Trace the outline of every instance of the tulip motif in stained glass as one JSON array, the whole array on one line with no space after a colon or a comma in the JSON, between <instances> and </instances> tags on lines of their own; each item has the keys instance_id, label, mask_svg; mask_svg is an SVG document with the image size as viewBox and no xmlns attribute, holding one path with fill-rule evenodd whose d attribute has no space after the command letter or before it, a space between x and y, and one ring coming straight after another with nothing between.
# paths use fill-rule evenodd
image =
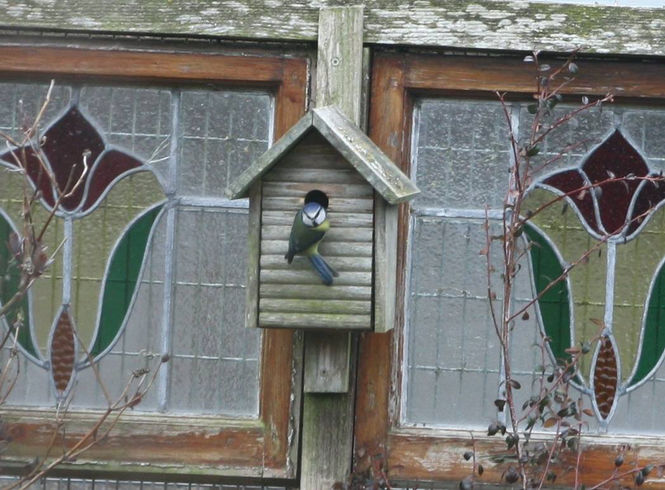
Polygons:
<instances>
[{"instance_id":1,"label":"tulip motif in stained glass","mask_svg":"<svg viewBox=\"0 0 665 490\"><path fill-rule=\"evenodd\" d=\"M66 399L75 382L76 372L101 359L116 343L123 332L138 291L151 239L165 205L163 188L150 166L129 152L108 143L92 122L75 103L45 129L37 143L13 150L25 154L27 178L33 188L39 190L39 205L32 211L37 225L43 224L55 206L55 214L44 238L50 254L58 250L54 263L3 320L4 326L19 312L23 319L18 338L18 346L26 357L49 373L57 402ZM20 234L22 228L21 211L24 178L16 172L16 161L9 150L0 154L0 291L0 304L6 303L14 295L20 280L20 273L7 245L13 233ZM80 184L73 193L59 202L55 184L61 189L80 180ZM47 177L39 159L45 163L52 178ZM89 169L84 170L83 158Z\"/></svg>"},{"instance_id":2,"label":"tulip motif in stained glass","mask_svg":"<svg viewBox=\"0 0 665 490\"><path fill-rule=\"evenodd\" d=\"M561 361L567 358L566 350L600 335L588 356L584 357L574 379L579 388L589 396L600 427L607 427L622 397L648 380L662 362L665 350L665 232L665 217L661 208L665 198L665 183L621 132L616 129L583 159L579 166L559 171L543 177L532 186L523 209L534 210L554 199L559 199L536 214L526 227L534 292L540 295L537 311L542 329L549 340L549 350L554 359ZM581 264L571 267L587 251L594 249ZM557 277L565 278L551 285Z\"/></svg>"}]
</instances>

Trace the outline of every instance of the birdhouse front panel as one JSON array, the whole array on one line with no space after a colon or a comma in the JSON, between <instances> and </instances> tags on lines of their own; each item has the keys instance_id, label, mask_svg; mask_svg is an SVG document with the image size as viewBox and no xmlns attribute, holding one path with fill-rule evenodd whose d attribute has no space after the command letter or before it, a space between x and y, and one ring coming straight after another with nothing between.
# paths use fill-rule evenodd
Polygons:
<instances>
[{"instance_id":1,"label":"birdhouse front panel","mask_svg":"<svg viewBox=\"0 0 665 490\"><path fill-rule=\"evenodd\" d=\"M263 327L322 329L372 329L373 242L374 238L374 188L315 130L311 130L264 175L261 184L261 224L260 241L258 326ZM303 207L306 213L310 207L311 217L304 216L304 220L327 219L326 230L315 237L324 236L318 245L322 272L317 273L318 263L306 254L300 253L293 255L291 263L287 260L297 220L303 219ZM316 202L305 207L305 198L309 194Z\"/></svg>"}]
</instances>

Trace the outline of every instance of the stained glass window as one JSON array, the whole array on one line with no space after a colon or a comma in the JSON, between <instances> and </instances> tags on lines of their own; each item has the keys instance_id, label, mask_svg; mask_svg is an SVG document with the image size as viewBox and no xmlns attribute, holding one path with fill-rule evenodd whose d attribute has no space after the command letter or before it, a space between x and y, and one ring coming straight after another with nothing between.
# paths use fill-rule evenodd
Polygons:
<instances>
[{"instance_id":1,"label":"stained glass window","mask_svg":"<svg viewBox=\"0 0 665 490\"><path fill-rule=\"evenodd\" d=\"M523 387L534 381L534 367L543 363L537 347L541 327L552 339L550 346L552 359L565 357L565 349L601 334L575 376L577 388L586 394L587 406L592 406L595 416L587 418L592 430L636 433L665 432L656 408L665 391L663 302L662 293L665 225L660 207L665 197L665 186L647 180L662 173L665 166L665 142L655 128L662 127L665 114L660 109L614 105L583 114L550 137L545 143L539 162L552 158L563 146L586 140L563 158L537 174L526 207L532 209L553 197L603 179L628 177L626 182L610 182L598 191L572 194L537 217L526 234L533 243L528 264L518 275L514 306L519 309L588 248L596 247L586 263L574 269L567 281L550 290L528 318L520 320L514 330L511 363ZM502 201L507 188L510 159L505 118L498 102L442 99L420 99L415 108L412 170L423 193L411 207L405 370L405 386L402 415L404 424L449 427L483 427L498 415L493 403L500 391L501 373L498 343L489 319L485 257L478 254L485 246L484 216L487 205L491 234L499 234ZM509 109L515 127L527 127L530 119L526 106L515 102ZM490 259L499 268L498 254Z\"/></svg>"},{"instance_id":2,"label":"stained glass window","mask_svg":"<svg viewBox=\"0 0 665 490\"><path fill-rule=\"evenodd\" d=\"M261 91L178 89L125 86L56 86L45 116L40 149L26 148L30 181L41 191L41 204L35 208L35 221L44 222L57 197L33 153L39 150L61 186L83 174L82 158L84 154L89 167L78 189L62 201L45 238L50 251L58 250L56 260L21 303L27 327L20 330L20 375L8 403L35 406L50 406L71 396L72 407L103 407L107 402L91 368L86 349L99 365L99 372L108 390L118 395L131 373L168 351L172 356L139 410L258 416L259 332L243 329L247 203L232 203L221 197L226 183L266 149L271 138L272 96ZM0 84L0 129L14 135L36 113L48 88L43 84ZM11 231L21 232L21 176L12 171L15 164L8 150L0 154L0 233L5 244ZM4 280L0 301L7 301L17 279L5 246L0 254Z\"/></svg>"}]
</instances>

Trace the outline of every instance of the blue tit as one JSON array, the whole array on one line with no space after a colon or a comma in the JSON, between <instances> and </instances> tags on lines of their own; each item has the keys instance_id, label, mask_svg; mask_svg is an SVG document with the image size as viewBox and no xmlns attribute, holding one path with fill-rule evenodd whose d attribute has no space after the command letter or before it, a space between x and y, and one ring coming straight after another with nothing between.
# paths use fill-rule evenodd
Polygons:
<instances>
[{"instance_id":1,"label":"blue tit","mask_svg":"<svg viewBox=\"0 0 665 490\"><path fill-rule=\"evenodd\" d=\"M307 202L303 208L296 213L291 230L289 241L289 248L285 257L290 265L296 254L307 256L314 269L320 277L324 284L328 285L332 285L333 281L333 277L337 277L338 273L325 261L318 251L319 244L330 227L325 208L319 202Z\"/></svg>"}]
</instances>

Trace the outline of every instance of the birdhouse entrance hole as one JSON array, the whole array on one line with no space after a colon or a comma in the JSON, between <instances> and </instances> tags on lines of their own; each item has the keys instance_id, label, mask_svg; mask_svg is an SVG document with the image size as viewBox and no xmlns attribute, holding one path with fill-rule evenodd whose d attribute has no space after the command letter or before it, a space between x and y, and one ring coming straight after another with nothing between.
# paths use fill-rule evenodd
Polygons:
<instances>
[{"instance_id":1,"label":"birdhouse entrance hole","mask_svg":"<svg viewBox=\"0 0 665 490\"><path fill-rule=\"evenodd\" d=\"M310 191L306 194L304 202L305 204L313 202L320 204L323 208L327 210L329 203L329 199L326 193L317 189L315 189Z\"/></svg>"}]
</instances>

